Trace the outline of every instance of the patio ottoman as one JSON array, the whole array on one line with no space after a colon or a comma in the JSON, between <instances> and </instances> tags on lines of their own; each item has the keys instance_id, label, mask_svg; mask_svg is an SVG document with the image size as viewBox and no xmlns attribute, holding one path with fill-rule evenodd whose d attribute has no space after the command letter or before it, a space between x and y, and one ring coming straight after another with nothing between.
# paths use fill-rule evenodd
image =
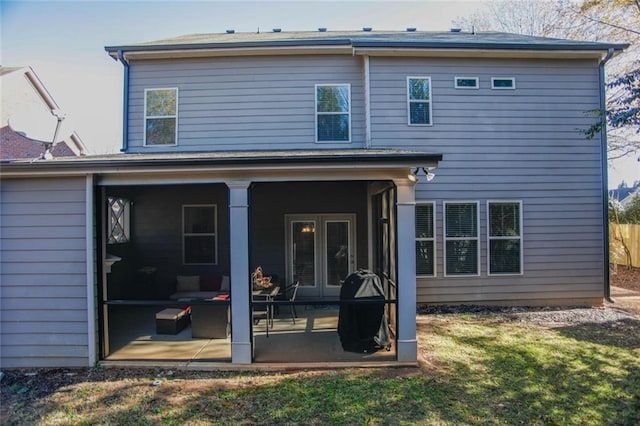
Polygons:
<instances>
[{"instance_id":1,"label":"patio ottoman","mask_svg":"<svg viewBox=\"0 0 640 426\"><path fill-rule=\"evenodd\" d=\"M173 308L167 308L155 314L156 322L156 334L176 334L180 332L189 324L190 320L187 309Z\"/></svg>"},{"instance_id":2,"label":"patio ottoman","mask_svg":"<svg viewBox=\"0 0 640 426\"><path fill-rule=\"evenodd\" d=\"M193 338L224 339L229 336L230 328L230 318L229 305L193 305L191 313L192 317L191 329Z\"/></svg>"}]
</instances>

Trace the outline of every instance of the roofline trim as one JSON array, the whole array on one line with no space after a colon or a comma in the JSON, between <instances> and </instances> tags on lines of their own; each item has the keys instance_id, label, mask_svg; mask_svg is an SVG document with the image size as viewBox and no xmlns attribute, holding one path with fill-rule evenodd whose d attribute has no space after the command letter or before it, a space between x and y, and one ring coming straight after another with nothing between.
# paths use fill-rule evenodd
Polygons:
<instances>
[{"instance_id":1,"label":"roofline trim","mask_svg":"<svg viewBox=\"0 0 640 426\"><path fill-rule=\"evenodd\" d=\"M487 42L475 43L443 41L399 41L369 40L358 38L338 37L322 39L298 39L236 42L185 43L171 44L107 46L104 48L112 58L117 59L118 51L124 52L126 56L139 55L143 53L149 56L152 52L161 53L168 56L173 52L177 52L206 51L211 54L216 53L222 53L241 52L245 54L255 54L260 51L267 50L271 52L283 49L287 51L293 49L311 49L309 53L322 53L324 48L332 48L373 49L429 49L441 51L446 50L482 50L493 51L497 50L510 51L526 50L531 51L606 51L612 48L616 51L621 51L627 48L629 44L596 43L598 42L574 43L570 41L561 44L547 43L521 43Z\"/></svg>"},{"instance_id":2,"label":"roofline trim","mask_svg":"<svg viewBox=\"0 0 640 426\"><path fill-rule=\"evenodd\" d=\"M474 48L458 49L427 49L393 48L354 48L353 55L374 56L430 57L465 58L497 58L524 59L529 58L556 59L582 59L586 58L595 59L601 59L607 55L608 50L544 50L522 49L515 50L509 49L478 49Z\"/></svg>"},{"instance_id":3,"label":"roofline trim","mask_svg":"<svg viewBox=\"0 0 640 426\"><path fill-rule=\"evenodd\" d=\"M124 170L146 169L150 171L158 169L165 170L167 166L194 168L206 167L237 168L248 167L289 169L302 165L310 168L314 166L323 167L334 164L338 168L345 168L369 164L374 164L378 166L399 167L425 163L436 164L442 160L442 154L430 153L398 153L342 154L333 154L309 155L305 154L285 157L276 155L214 158L209 157L197 158L149 158L103 159L93 160L89 157L74 157L70 159L63 157L42 161L12 161L0 162L0 177L24 176L24 173L35 176L41 174L72 174L76 175L120 172Z\"/></svg>"},{"instance_id":4,"label":"roofline trim","mask_svg":"<svg viewBox=\"0 0 640 426\"><path fill-rule=\"evenodd\" d=\"M575 43L568 42L559 44L551 43L525 43L491 42L473 43L459 42L429 41L420 42L394 41L379 41L360 39L356 39L351 42L354 48L427 48L468 49L509 50L606 50L613 48L616 50L622 50L629 46L628 44L616 44L591 42Z\"/></svg>"},{"instance_id":5,"label":"roofline trim","mask_svg":"<svg viewBox=\"0 0 640 426\"><path fill-rule=\"evenodd\" d=\"M262 47L230 47L224 48L180 49L174 50L170 49L158 50L139 50L126 52L122 54L126 60L135 59L142 60L147 59L178 58L216 57L243 56L268 56L283 55L306 54L336 54L353 55L353 47L346 45L338 45L334 46L301 46L279 47L266 46ZM117 59L117 54L108 53L112 58Z\"/></svg>"}]
</instances>

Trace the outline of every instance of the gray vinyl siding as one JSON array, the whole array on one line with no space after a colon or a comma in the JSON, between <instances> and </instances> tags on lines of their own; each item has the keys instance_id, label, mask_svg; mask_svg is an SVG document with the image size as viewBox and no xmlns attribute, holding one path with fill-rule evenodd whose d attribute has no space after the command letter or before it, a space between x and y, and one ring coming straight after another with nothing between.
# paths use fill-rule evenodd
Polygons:
<instances>
[{"instance_id":1,"label":"gray vinyl siding","mask_svg":"<svg viewBox=\"0 0 640 426\"><path fill-rule=\"evenodd\" d=\"M171 152L221 150L357 148L364 146L364 100L362 59L350 56L278 56L274 57L248 57L132 62L130 70L128 132L129 152L167 151ZM335 84L344 83L351 84L351 121L352 143L315 143L315 85L323 83ZM179 88L178 111L178 146L162 146L143 147L144 129L144 89L165 88Z\"/></svg>"},{"instance_id":2,"label":"gray vinyl siding","mask_svg":"<svg viewBox=\"0 0 640 426\"><path fill-rule=\"evenodd\" d=\"M32 367L88 366L87 266L86 261L86 199L84 178L52 178L48 179L4 179L0 186L0 364L3 368Z\"/></svg>"},{"instance_id":3,"label":"gray vinyl siding","mask_svg":"<svg viewBox=\"0 0 640 426\"><path fill-rule=\"evenodd\" d=\"M371 58L372 145L377 148L384 147L415 149L442 153L443 157L433 181L416 186L416 200L436 201L437 276L433 278L418 278L417 299L419 303L512 303L516 304L567 303L601 300L604 286L602 187L600 139L587 140L578 129L586 129L593 121L586 112L599 108L599 88L598 69L596 61L560 60L523 60L405 59ZM480 201L480 277L444 277L443 202L456 200ZM523 213L523 276L487 276L487 200L521 200ZM406 76L430 76L432 81L433 127L408 127L406 115ZM455 90L453 81L455 76L479 76L480 90ZM494 77L516 77L516 90L490 90L490 81Z\"/></svg>"}]
</instances>

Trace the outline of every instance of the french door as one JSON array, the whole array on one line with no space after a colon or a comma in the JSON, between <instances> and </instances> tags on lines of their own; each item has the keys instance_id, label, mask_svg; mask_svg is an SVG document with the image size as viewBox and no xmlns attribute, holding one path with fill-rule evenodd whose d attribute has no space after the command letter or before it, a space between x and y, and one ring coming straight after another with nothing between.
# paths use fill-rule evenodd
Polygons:
<instances>
[{"instance_id":1,"label":"french door","mask_svg":"<svg viewBox=\"0 0 640 426\"><path fill-rule=\"evenodd\" d=\"M299 281L300 285L297 293L302 297L339 297L341 282L355 269L355 214L334 214L312 215L286 215L286 230L287 276L288 282Z\"/></svg>"}]
</instances>

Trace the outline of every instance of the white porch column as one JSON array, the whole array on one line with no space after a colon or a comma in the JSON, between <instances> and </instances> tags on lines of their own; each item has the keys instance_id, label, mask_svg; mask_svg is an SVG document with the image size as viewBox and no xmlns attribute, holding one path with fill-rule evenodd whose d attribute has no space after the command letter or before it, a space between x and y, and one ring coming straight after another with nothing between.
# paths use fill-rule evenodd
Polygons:
<instances>
[{"instance_id":1,"label":"white porch column","mask_svg":"<svg viewBox=\"0 0 640 426\"><path fill-rule=\"evenodd\" d=\"M250 364L252 360L250 320L249 261L249 239L248 188L251 182L245 181L231 181L225 183L229 189L229 227L231 302L231 315L232 337L231 347L232 363L237 364Z\"/></svg>"},{"instance_id":2,"label":"white porch column","mask_svg":"<svg viewBox=\"0 0 640 426\"><path fill-rule=\"evenodd\" d=\"M397 307L398 317L397 360L403 362L417 362L416 313L416 278L415 247L415 194L414 183L407 180L396 180L397 194L397 233L398 303Z\"/></svg>"}]
</instances>

